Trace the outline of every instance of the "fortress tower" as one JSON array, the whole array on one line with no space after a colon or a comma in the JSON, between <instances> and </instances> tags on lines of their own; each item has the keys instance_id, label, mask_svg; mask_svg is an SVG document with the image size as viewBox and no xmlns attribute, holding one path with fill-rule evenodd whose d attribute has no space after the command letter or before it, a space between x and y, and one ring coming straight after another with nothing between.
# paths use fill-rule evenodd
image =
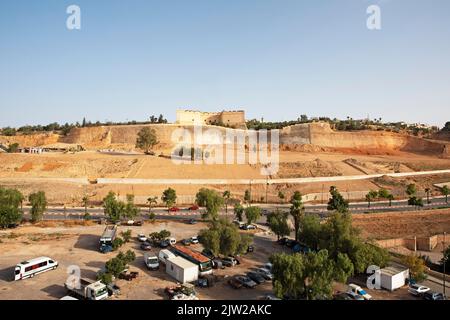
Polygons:
<instances>
[{"instance_id":1,"label":"fortress tower","mask_svg":"<svg viewBox=\"0 0 450 320\"><path fill-rule=\"evenodd\" d=\"M207 112L197 111L193 110L176 110L176 124L207 125L215 125L224 126L232 128L239 128L243 129L246 128L245 117L245 111L241 110L235 111Z\"/></svg>"}]
</instances>

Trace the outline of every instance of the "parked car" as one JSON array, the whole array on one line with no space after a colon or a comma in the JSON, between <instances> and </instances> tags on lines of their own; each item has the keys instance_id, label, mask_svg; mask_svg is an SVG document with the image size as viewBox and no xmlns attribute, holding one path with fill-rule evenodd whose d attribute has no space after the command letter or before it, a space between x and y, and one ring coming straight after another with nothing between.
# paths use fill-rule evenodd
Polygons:
<instances>
[{"instance_id":1,"label":"parked car","mask_svg":"<svg viewBox=\"0 0 450 320\"><path fill-rule=\"evenodd\" d=\"M283 300L271 294L268 294L264 296L263 299L264 300Z\"/></svg>"},{"instance_id":2,"label":"parked car","mask_svg":"<svg viewBox=\"0 0 450 320\"><path fill-rule=\"evenodd\" d=\"M226 257L222 259L222 262L224 266L231 267L233 267L238 264L237 263L236 259L232 257Z\"/></svg>"},{"instance_id":3,"label":"parked car","mask_svg":"<svg viewBox=\"0 0 450 320\"><path fill-rule=\"evenodd\" d=\"M134 221L133 227L134 226L142 226L143 225L143 221L141 220L138 220Z\"/></svg>"},{"instance_id":4,"label":"parked car","mask_svg":"<svg viewBox=\"0 0 450 320\"><path fill-rule=\"evenodd\" d=\"M364 290L359 286L355 284L349 284L349 290L347 291L352 292L358 294L364 298L364 300L371 300L372 298L372 296L370 295Z\"/></svg>"},{"instance_id":5,"label":"parked car","mask_svg":"<svg viewBox=\"0 0 450 320\"><path fill-rule=\"evenodd\" d=\"M240 229L245 230L255 230L257 229L255 225L249 224L245 224L241 226L240 225Z\"/></svg>"},{"instance_id":6,"label":"parked car","mask_svg":"<svg viewBox=\"0 0 450 320\"><path fill-rule=\"evenodd\" d=\"M257 268L259 269L255 269L254 273L255 272L259 274L266 280L272 280L273 278L273 277L272 273L268 270L264 268Z\"/></svg>"},{"instance_id":7,"label":"parked car","mask_svg":"<svg viewBox=\"0 0 450 320\"><path fill-rule=\"evenodd\" d=\"M198 222L194 219L189 219L188 221L188 225L189 224L193 225L197 223Z\"/></svg>"},{"instance_id":8,"label":"parked car","mask_svg":"<svg viewBox=\"0 0 450 320\"><path fill-rule=\"evenodd\" d=\"M172 207L168 209L170 210L168 211L173 212L177 212L181 210L177 207Z\"/></svg>"},{"instance_id":9,"label":"parked car","mask_svg":"<svg viewBox=\"0 0 450 320\"><path fill-rule=\"evenodd\" d=\"M430 291L430 287L429 289L428 287L416 284L411 284L408 289L408 292L415 296L420 296L429 291Z\"/></svg>"},{"instance_id":10,"label":"parked car","mask_svg":"<svg viewBox=\"0 0 450 320\"><path fill-rule=\"evenodd\" d=\"M441 293L428 291L424 293L423 298L426 300L446 300L446 297Z\"/></svg>"},{"instance_id":11,"label":"parked car","mask_svg":"<svg viewBox=\"0 0 450 320\"><path fill-rule=\"evenodd\" d=\"M279 244L282 245L286 245L286 243L288 239L289 238L283 237L277 240L278 245Z\"/></svg>"},{"instance_id":12,"label":"parked car","mask_svg":"<svg viewBox=\"0 0 450 320\"><path fill-rule=\"evenodd\" d=\"M242 285L248 288L253 288L257 286L257 283L253 281L253 280L246 276L236 276L235 279L241 283L242 283Z\"/></svg>"},{"instance_id":13,"label":"parked car","mask_svg":"<svg viewBox=\"0 0 450 320\"><path fill-rule=\"evenodd\" d=\"M183 245L188 246L191 244L191 239L184 239L181 241Z\"/></svg>"},{"instance_id":14,"label":"parked car","mask_svg":"<svg viewBox=\"0 0 450 320\"><path fill-rule=\"evenodd\" d=\"M228 284L233 288L235 289L239 289L243 286L243 282L239 280L234 277L233 277L228 280Z\"/></svg>"},{"instance_id":15,"label":"parked car","mask_svg":"<svg viewBox=\"0 0 450 320\"><path fill-rule=\"evenodd\" d=\"M346 293L349 298L349 300L360 300L360 301L364 300L364 298L358 294L357 294L353 292L348 292Z\"/></svg>"},{"instance_id":16,"label":"parked car","mask_svg":"<svg viewBox=\"0 0 450 320\"><path fill-rule=\"evenodd\" d=\"M147 237L143 234L138 234L138 235L137 237L140 242L145 242L147 241Z\"/></svg>"},{"instance_id":17,"label":"parked car","mask_svg":"<svg viewBox=\"0 0 450 320\"><path fill-rule=\"evenodd\" d=\"M265 281L264 277L258 273L256 272L248 272L247 275L249 278L258 284L264 283Z\"/></svg>"},{"instance_id":18,"label":"parked car","mask_svg":"<svg viewBox=\"0 0 450 320\"><path fill-rule=\"evenodd\" d=\"M349 295L347 292L337 292L337 293L333 295L333 300L353 300Z\"/></svg>"},{"instance_id":19,"label":"parked car","mask_svg":"<svg viewBox=\"0 0 450 320\"><path fill-rule=\"evenodd\" d=\"M188 208L188 210L193 211L200 209L199 208L199 206L194 204L193 206L192 204L192 206Z\"/></svg>"},{"instance_id":20,"label":"parked car","mask_svg":"<svg viewBox=\"0 0 450 320\"><path fill-rule=\"evenodd\" d=\"M130 281L134 279L138 276L138 272L131 272L125 271L119 274L119 279L124 279L122 280Z\"/></svg>"},{"instance_id":21,"label":"parked car","mask_svg":"<svg viewBox=\"0 0 450 320\"><path fill-rule=\"evenodd\" d=\"M159 247L162 248L166 248L170 245L168 240L162 240L161 242L160 240Z\"/></svg>"},{"instance_id":22,"label":"parked car","mask_svg":"<svg viewBox=\"0 0 450 320\"><path fill-rule=\"evenodd\" d=\"M198 244L199 242L198 237L196 236L192 236L190 240L192 244Z\"/></svg>"},{"instance_id":23,"label":"parked car","mask_svg":"<svg viewBox=\"0 0 450 320\"><path fill-rule=\"evenodd\" d=\"M218 259L214 259L213 261L212 259L212 265L214 269L224 269L225 267L222 262L222 261Z\"/></svg>"},{"instance_id":24,"label":"parked car","mask_svg":"<svg viewBox=\"0 0 450 320\"><path fill-rule=\"evenodd\" d=\"M141 249L147 251L151 250L151 244L149 242L145 241L146 242L142 242L140 246Z\"/></svg>"},{"instance_id":25,"label":"parked car","mask_svg":"<svg viewBox=\"0 0 450 320\"><path fill-rule=\"evenodd\" d=\"M273 264L269 262L269 263L264 264L263 267L263 268L269 270L267 271L272 272Z\"/></svg>"},{"instance_id":26,"label":"parked car","mask_svg":"<svg viewBox=\"0 0 450 320\"><path fill-rule=\"evenodd\" d=\"M114 296L120 295L121 291L119 286L118 286L115 284L111 283L107 285L107 288L109 296L116 295Z\"/></svg>"},{"instance_id":27,"label":"parked car","mask_svg":"<svg viewBox=\"0 0 450 320\"><path fill-rule=\"evenodd\" d=\"M203 253L201 254L211 259L214 259L215 257L211 250L204 249L204 251L203 249L201 253Z\"/></svg>"},{"instance_id":28,"label":"parked car","mask_svg":"<svg viewBox=\"0 0 450 320\"><path fill-rule=\"evenodd\" d=\"M172 238L168 238L167 240L170 246L171 245L175 245L177 242L175 238L171 237Z\"/></svg>"},{"instance_id":29,"label":"parked car","mask_svg":"<svg viewBox=\"0 0 450 320\"><path fill-rule=\"evenodd\" d=\"M296 241L291 239L287 239L285 243L285 245L289 248L293 248L297 243Z\"/></svg>"},{"instance_id":30,"label":"parked car","mask_svg":"<svg viewBox=\"0 0 450 320\"><path fill-rule=\"evenodd\" d=\"M254 251L254 246L253 245L249 245L247 249L247 253L255 252Z\"/></svg>"}]
</instances>

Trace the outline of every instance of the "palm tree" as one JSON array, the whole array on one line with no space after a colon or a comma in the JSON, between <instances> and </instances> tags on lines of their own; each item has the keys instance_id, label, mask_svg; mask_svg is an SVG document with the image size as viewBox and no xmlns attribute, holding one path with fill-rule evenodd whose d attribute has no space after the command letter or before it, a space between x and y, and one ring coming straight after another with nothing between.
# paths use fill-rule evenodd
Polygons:
<instances>
[{"instance_id":1,"label":"palm tree","mask_svg":"<svg viewBox=\"0 0 450 320\"><path fill-rule=\"evenodd\" d=\"M82 198L82 202L85 209L85 216L87 216L88 212L87 213L87 208L89 199L88 195L86 195Z\"/></svg>"},{"instance_id":2,"label":"palm tree","mask_svg":"<svg viewBox=\"0 0 450 320\"><path fill-rule=\"evenodd\" d=\"M223 192L223 197L225 200L225 204L226 214L228 213L227 209L228 205L228 202L231 196L231 194L229 190L227 190Z\"/></svg>"},{"instance_id":3,"label":"palm tree","mask_svg":"<svg viewBox=\"0 0 450 320\"><path fill-rule=\"evenodd\" d=\"M446 203L448 203L448 199L449 189L447 185L445 185L441 188L441 192L443 196L444 195L446 199Z\"/></svg>"},{"instance_id":4,"label":"palm tree","mask_svg":"<svg viewBox=\"0 0 450 320\"><path fill-rule=\"evenodd\" d=\"M149 213L151 212L152 208L152 206L157 204L157 201L158 197L154 196L156 197L149 197L147 200L148 205L149 203Z\"/></svg>"},{"instance_id":5,"label":"palm tree","mask_svg":"<svg viewBox=\"0 0 450 320\"><path fill-rule=\"evenodd\" d=\"M425 188L425 190L427 197L427 203L430 204L430 199L429 198L431 189L429 188Z\"/></svg>"},{"instance_id":6,"label":"palm tree","mask_svg":"<svg viewBox=\"0 0 450 320\"><path fill-rule=\"evenodd\" d=\"M387 197L387 198L389 201L389 205L391 208L392 204L392 200L394 200L394 198L393 194L390 193Z\"/></svg>"}]
</instances>

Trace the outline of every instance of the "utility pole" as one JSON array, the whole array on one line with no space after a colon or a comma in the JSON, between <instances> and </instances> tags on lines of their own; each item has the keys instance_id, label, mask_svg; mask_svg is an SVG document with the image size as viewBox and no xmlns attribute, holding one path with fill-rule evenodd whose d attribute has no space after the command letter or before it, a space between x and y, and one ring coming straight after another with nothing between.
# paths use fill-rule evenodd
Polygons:
<instances>
[{"instance_id":1,"label":"utility pole","mask_svg":"<svg viewBox=\"0 0 450 320\"><path fill-rule=\"evenodd\" d=\"M446 236L446 232L444 232L443 235L443 293L445 297L446 295L446 266L447 260L445 256L445 252Z\"/></svg>"},{"instance_id":2,"label":"utility pole","mask_svg":"<svg viewBox=\"0 0 450 320\"><path fill-rule=\"evenodd\" d=\"M252 201L252 181L250 178L250 186L249 190L250 196L249 202L251 205Z\"/></svg>"},{"instance_id":3,"label":"utility pole","mask_svg":"<svg viewBox=\"0 0 450 320\"><path fill-rule=\"evenodd\" d=\"M268 204L268 188L269 186L268 177L266 177L266 204Z\"/></svg>"}]
</instances>

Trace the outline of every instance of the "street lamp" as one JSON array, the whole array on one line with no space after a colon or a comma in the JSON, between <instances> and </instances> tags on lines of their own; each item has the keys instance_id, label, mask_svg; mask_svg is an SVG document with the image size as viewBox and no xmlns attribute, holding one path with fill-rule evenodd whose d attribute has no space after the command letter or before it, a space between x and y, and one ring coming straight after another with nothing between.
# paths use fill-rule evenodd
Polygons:
<instances>
[{"instance_id":1,"label":"street lamp","mask_svg":"<svg viewBox=\"0 0 450 320\"><path fill-rule=\"evenodd\" d=\"M444 232L443 235L443 293L445 297L446 295L446 265L447 261L445 254L446 232Z\"/></svg>"}]
</instances>

